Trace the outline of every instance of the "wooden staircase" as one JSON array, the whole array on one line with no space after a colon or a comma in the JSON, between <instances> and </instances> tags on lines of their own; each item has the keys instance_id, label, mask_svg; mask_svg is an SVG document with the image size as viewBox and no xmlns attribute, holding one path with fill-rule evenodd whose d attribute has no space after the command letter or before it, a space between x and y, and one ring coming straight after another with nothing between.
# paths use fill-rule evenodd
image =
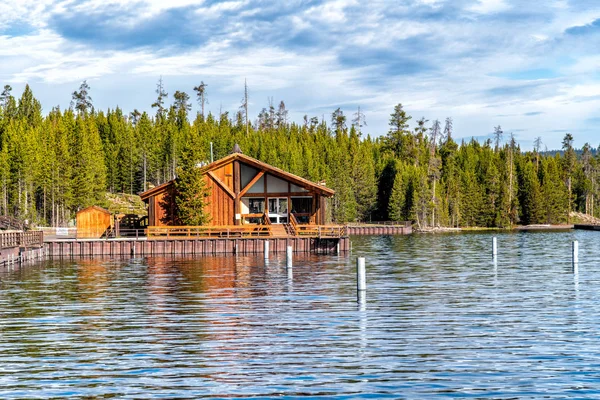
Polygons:
<instances>
[{"instance_id":1,"label":"wooden staircase","mask_svg":"<svg viewBox=\"0 0 600 400\"><path fill-rule=\"evenodd\" d=\"M269 226L271 231L271 236L274 237L288 237L288 233L284 224L273 224Z\"/></svg>"}]
</instances>

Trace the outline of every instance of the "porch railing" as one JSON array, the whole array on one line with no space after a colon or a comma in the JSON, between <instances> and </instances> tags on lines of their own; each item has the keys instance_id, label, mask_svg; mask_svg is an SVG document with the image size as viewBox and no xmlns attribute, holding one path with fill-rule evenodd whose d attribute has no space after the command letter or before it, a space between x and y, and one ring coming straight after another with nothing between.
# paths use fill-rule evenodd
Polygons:
<instances>
[{"instance_id":1,"label":"porch railing","mask_svg":"<svg viewBox=\"0 0 600 400\"><path fill-rule=\"evenodd\" d=\"M244 226L149 226L147 229L147 235L148 239L181 238L229 238L252 237L267 237L271 236L271 228L266 225L248 225Z\"/></svg>"},{"instance_id":2,"label":"porch railing","mask_svg":"<svg viewBox=\"0 0 600 400\"><path fill-rule=\"evenodd\" d=\"M10 231L8 232L0 232L0 249L18 247L35 247L43 245L43 231L28 231L24 232L20 231Z\"/></svg>"}]
</instances>

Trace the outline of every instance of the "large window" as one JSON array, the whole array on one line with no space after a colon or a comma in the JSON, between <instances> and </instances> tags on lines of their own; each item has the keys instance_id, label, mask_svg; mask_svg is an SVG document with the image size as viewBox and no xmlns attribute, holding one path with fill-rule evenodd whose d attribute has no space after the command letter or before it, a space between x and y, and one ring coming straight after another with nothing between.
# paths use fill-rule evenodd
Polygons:
<instances>
[{"instance_id":1,"label":"large window","mask_svg":"<svg viewBox=\"0 0 600 400\"><path fill-rule=\"evenodd\" d=\"M312 197L291 197L291 211L294 215L297 221L302 224L306 224L310 223L310 217L312 209Z\"/></svg>"},{"instance_id":2,"label":"large window","mask_svg":"<svg viewBox=\"0 0 600 400\"><path fill-rule=\"evenodd\" d=\"M293 197L291 200L292 205L292 209L291 212L295 214L298 213L309 213L311 212L312 204L312 197Z\"/></svg>"}]
</instances>

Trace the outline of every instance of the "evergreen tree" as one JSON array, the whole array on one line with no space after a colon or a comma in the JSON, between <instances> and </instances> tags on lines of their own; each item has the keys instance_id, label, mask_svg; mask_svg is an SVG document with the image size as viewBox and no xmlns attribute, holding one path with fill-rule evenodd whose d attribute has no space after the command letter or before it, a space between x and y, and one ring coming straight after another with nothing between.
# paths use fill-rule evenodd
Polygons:
<instances>
[{"instance_id":1,"label":"evergreen tree","mask_svg":"<svg viewBox=\"0 0 600 400\"><path fill-rule=\"evenodd\" d=\"M521 177L520 192L520 201L522 213L521 216L521 222L526 225L541 223L542 219L542 201L539 181L535 172L535 168L532 162L528 161L524 166L520 175Z\"/></svg>"},{"instance_id":2,"label":"evergreen tree","mask_svg":"<svg viewBox=\"0 0 600 400\"><path fill-rule=\"evenodd\" d=\"M85 114L88 112L93 110L92 100L89 94L90 88L85 79L81 84L78 91L73 91L72 96L71 108L74 107L77 112L81 114Z\"/></svg>"},{"instance_id":3,"label":"evergreen tree","mask_svg":"<svg viewBox=\"0 0 600 400\"><path fill-rule=\"evenodd\" d=\"M176 214L182 224L195 226L206 225L210 220L210 216L205 209L208 204L209 191L206 182L203 177L201 168L197 167L197 158L196 153L192 150L185 150L182 155L181 165L177 169L177 178L175 181L175 202L177 210ZM186 149L193 149L194 145L187 145Z\"/></svg>"}]
</instances>

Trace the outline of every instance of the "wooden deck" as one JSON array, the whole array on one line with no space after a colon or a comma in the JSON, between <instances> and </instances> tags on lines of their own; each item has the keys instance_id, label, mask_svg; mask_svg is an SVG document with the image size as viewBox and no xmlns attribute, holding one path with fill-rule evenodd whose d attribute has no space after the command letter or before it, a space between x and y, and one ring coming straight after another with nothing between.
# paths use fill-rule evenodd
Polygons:
<instances>
[{"instance_id":1,"label":"wooden deck","mask_svg":"<svg viewBox=\"0 0 600 400\"><path fill-rule=\"evenodd\" d=\"M219 238L267 238L272 237L285 238L296 237L319 238L330 238L334 239L346 236L346 227L335 225L299 225L292 217L292 224L276 224L232 226L149 226L146 231L148 240L176 238L177 239L196 239Z\"/></svg>"}]
</instances>

